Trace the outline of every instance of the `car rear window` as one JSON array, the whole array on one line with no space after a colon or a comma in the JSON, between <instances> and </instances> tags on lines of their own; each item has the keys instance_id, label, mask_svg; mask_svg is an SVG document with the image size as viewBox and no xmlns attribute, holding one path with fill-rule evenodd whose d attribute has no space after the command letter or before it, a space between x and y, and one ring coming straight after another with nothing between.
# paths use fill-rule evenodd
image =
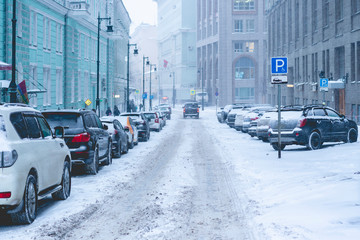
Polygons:
<instances>
[{"instance_id":1,"label":"car rear window","mask_svg":"<svg viewBox=\"0 0 360 240\"><path fill-rule=\"evenodd\" d=\"M21 139L29 137L28 136L26 125L22 115L20 112L15 112L10 115L10 120L15 129Z\"/></svg>"},{"instance_id":2,"label":"car rear window","mask_svg":"<svg viewBox=\"0 0 360 240\"><path fill-rule=\"evenodd\" d=\"M76 113L43 113L44 116L52 129L53 129L58 126L60 126L64 127L66 132L66 129L75 128L84 128L83 125L83 121L81 115Z\"/></svg>"},{"instance_id":3,"label":"car rear window","mask_svg":"<svg viewBox=\"0 0 360 240\"><path fill-rule=\"evenodd\" d=\"M187 107L192 108L197 108L198 106L198 104L196 103L188 103L190 104L185 104L186 109Z\"/></svg>"},{"instance_id":4,"label":"car rear window","mask_svg":"<svg viewBox=\"0 0 360 240\"><path fill-rule=\"evenodd\" d=\"M154 113L144 113L145 118L150 119L155 119L156 118L156 114Z\"/></svg>"}]
</instances>

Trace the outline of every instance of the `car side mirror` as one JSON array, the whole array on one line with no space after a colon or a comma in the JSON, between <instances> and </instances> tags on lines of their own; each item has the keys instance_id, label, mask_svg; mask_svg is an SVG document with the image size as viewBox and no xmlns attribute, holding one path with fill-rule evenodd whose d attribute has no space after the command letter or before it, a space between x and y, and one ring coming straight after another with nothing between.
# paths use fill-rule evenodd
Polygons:
<instances>
[{"instance_id":1,"label":"car side mirror","mask_svg":"<svg viewBox=\"0 0 360 240\"><path fill-rule=\"evenodd\" d=\"M106 130L108 130L108 126L104 124L103 123L103 128Z\"/></svg>"},{"instance_id":2,"label":"car side mirror","mask_svg":"<svg viewBox=\"0 0 360 240\"><path fill-rule=\"evenodd\" d=\"M64 138L64 127L60 126L58 126L54 128L54 137L57 138Z\"/></svg>"},{"instance_id":3,"label":"car side mirror","mask_svg":"<svg viewBox=\"0 0 360 240\"><path fill-rule=\"evenodd\" d=\"M340 117L343 119L345 119L345 115L341 114Z\"/></svg>"}]
</instances>

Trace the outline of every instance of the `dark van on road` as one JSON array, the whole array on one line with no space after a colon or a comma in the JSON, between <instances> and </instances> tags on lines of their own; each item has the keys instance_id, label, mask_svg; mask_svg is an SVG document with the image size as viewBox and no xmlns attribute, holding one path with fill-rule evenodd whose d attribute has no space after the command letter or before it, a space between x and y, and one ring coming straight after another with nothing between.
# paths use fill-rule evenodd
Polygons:
<instances>
[{"instance_id":1,"label":"dark van on road","mask_svg":"<svg viewBox=\"0 0 360 240\"><path fill-rule=\"evenodd\" d=\"M199 118L199 106L197 102L187 102L189 103L185 103L183 107L183 118L185 118L189 116Z\"/></svg>"},{"instance_id":2,"label":"dark van on road","mask_svg":"<svg viewBox=\"0 0 360 240\"><path fill-rule=\"evenodd\" d=\"M42 112L52 129L57 126L63 126L65 131L64 139L71 152L72 163L75 164L85 165L91 174L97 174L99 169L100 164L108 165L112 163L112 142L111 137L107 131L107 127L104 126L96 114L91 110L58 110L56 111L46 111Z\"/></svg>"}]
</instances>

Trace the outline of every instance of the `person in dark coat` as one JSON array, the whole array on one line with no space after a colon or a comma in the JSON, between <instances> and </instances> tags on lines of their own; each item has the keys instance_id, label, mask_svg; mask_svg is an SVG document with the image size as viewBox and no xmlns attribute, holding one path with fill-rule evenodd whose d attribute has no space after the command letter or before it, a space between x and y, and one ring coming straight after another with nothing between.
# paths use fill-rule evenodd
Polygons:
<instances>
[{"instance_id":1,"label":"person in dark coat","mask_svg":"<svg viewBox=\"0 0 360 240\"><path fill-rule=\"evenodd\" d=\"M120 114L120 112L117 106L115 104L114 109L114 116L119 116Z\"/></svg>"},{"instance_id":2,"label":"person in dark coat","mask_svg":"<svg viewBox=\"0 0 360 240\"><path fill-rule=\"evenodd\" d=\"M109 116L113 115L112 114L112 112L109 106L106 111L106 115Z\"/></svg>"}]
</instances>

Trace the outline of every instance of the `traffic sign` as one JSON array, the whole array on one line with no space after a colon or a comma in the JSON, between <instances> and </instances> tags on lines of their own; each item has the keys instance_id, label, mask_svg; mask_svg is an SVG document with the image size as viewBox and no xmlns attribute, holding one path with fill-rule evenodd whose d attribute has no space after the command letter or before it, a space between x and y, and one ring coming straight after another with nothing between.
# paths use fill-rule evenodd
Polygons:
<instances>
[{"instance_id":1,"label":"traffic sign","mask_svg":"<svg viewBox=\"0 0 360 240\"><path fill-rule=\"evenodd\" d=\"M154 95L150 95L150 99L153 99L154 97Z\"/></svg>"},{"instance_id":2,"label":"traffic sign","mask_svg":"<svg viewBox=\"0 0 360 240\"><path fill-rule=\"evenodd\" d=\"M220 94L217 92L215 92L215 96L218 96Z\"/></svg>"},{"instance_id":3,"label":"traffic sign","mask_svg":"<svg viewBox=\"0 0 360 240\"><path fill-rule=\"evenodd\" d=\"M329 84L329 80L326 78L320 78L320 82L319 87L320 85L320 91L328 91Z\"/></svg>"},{"instance_id":4,"label":"traffic sign","mask_svg":"<svg viewBox=\"0 0 360 240\"><path fill-rule=\"evenodd\" d=\"M286 83L288 82L287 77L288 76L282 76L278 75L280 76L271 76L271 83L274 84L281 84Z\"/></svg>"},{"instance_id":5,"label":"traffic sign","mask_svg":"<svg viewBox=\"0 0 360 240\"><path fill-rule=\"evenodd\" d=\"M147 92L144 92L142 96L143 99L147 99Z\"/></svg>"},{"instance_id":6,"label":"traffic sign","mask_svg":"<svg viewBox=\"0 0 360 240\"><path fill-rule=\"evenodd\" d=\"M135 92L137 94L141 93L140 92L140 90L136 89Z\"/></svg>"},{"instance_id":7,"label":"traffic sign","mask_svg":"<svg viewBox=\"0 0 360 240\"><path fill-rule=\"evenodd\" d=\"M274 74L287 74L288 72L288 67L287 60L289 60L285 57L286 58L271 58L271 73Z\"/></svg>"},{"instance_id":8,"label":"traffic sign","mask_svg":"<svg viewBox=\"0 0 360 240\"><path fill-rule=\"evenodd\" d=\"M196 91L194 90L190 90L190 95L195 95L196 93Z\"/></svg>"},{"instance_id":9,"label":"traffic sign","mask_svg":"<svg viewBox=\"0 0 360 240\"><path fill-rule=\"evenodd\" d=\"M92 102L88 99L85 101L85 103L88 107Z\"/></svg>"}]
</instances>

